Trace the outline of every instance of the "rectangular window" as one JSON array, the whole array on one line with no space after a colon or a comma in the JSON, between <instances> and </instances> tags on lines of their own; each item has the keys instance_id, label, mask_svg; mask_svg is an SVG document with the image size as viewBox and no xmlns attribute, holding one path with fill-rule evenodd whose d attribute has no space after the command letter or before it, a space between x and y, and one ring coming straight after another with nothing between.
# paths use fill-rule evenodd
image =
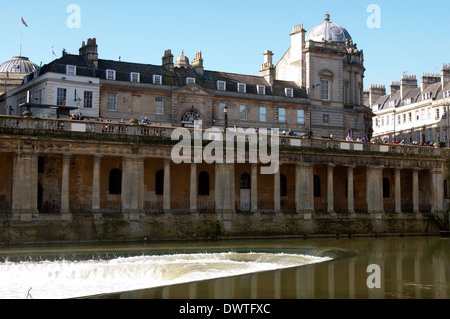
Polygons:
<instances>
[{"instance_id":1,"label":"rectangular window","mask_svg":"<svg viewBox=\"0 0 450 319\"><path fill-rule=\"evenodd\" d=\"M35 97L36 104L42 104L42 89L38 90L36 92L36 99Z\"/></svg>"},{"instance_id":2,"label":"rectangular window","mask_svg":"<svg viewBox=\"0 0 450 319\"><path fill-rule=\"evenodd\" d=\"M403 123L406 123L406 114L403 114Z\"/></svg>"},{"instance_id":3,"label":"rectangular window","mask_svg":"<svg viewBox=\"0 0 450 319\"><path fill-rule=\"evenodd\" d=\"M58 88L57 91L57 105L60 106L66 106L66 104L67 90L64 88Z\"/></svg>"},{"instance_id":4,"label":"rectangular window","mask_svg":"<svg viewBox=\"0 0 450 319\"><path fill-rule=\"evenodd\" d=\"M330 100L329 91L329 81L327 80L322 80L321 82L322 96L322 100Z\"/></svg>"},{"instance_id":5,"label":"rectangular window","mask_svg":"<svg viewBox=\"0 0 450 319\"><path fill-rule=\"evenodd\" d=\"M153 83L156 85L162 85L162 76L160 75L153 75Z\"/></svg>"},{"instance_id":6,"label":"rectangular window","mask_svg":"<svg viewBox=\"0 0 450 319\"><path fill-rule=\"evenodd\" d=\"M109 93L108 95L107 110L110 111L117 111L117 94L113 93Z\"/></svg>"},{"instance_id":7,"label":"rectangular window","mask_svg":"<svg viewBox=\"0 0 450 319\"><path fill-rule=\"evenodd\" d=\"M85 91L84 94L84 108L88 108L91 109L93 106L93 92L91 91Z\"/></svg>"},{"instance_id":8,"label":"rectangular window","mask_svg":"<svg viewBox=\"0 0 450 319\"><path fill-rule=\"evenodd\" d=\"M425 111L423 108L421 111L421 116L422 120L423 120L427 119L425 117Z\"/></svg>"},{"instance_id":9,"label":"rectangular window","mask_svg":"<svg viewBox=\"0 0 450 319\"><path fill-rule=\"evenodd\" d=\"M186 80L186 85L192 84L195 83L195 78L191 78L189 76Z\"/></svg>"},{"instance_id":10,"label":"rectangular window","mask_svg":"<svg viewBox=\"0 0 450 319\"><path fill-rule=\"evenodd\" d=\"M286 123L286 109L282 108L279 108L278 111L278 115L279 123Z\"/></svg>"},{"instance_id":11,"label":"rectangular window","mask_svg":"<svg viewBox=\"0 0 450 319\"><path fill-rule=\"evenodd\" d=\"M66 74L69 75L75 76L76 74L76 66L71 65L67 65L66 68Z\"/></svg>"},{"instance_id":12,"label":"rectangular window","mask_svg":"<svg viewBox=\"0 0 450 319\"><path fill-rule=\"evenodd\" d=\"M267 111L266 107L260 107L260 122L266 122L267 120Z\"/></svg>"},{"instance_id":13,"label":"rectangular window","mask_svg":"<svg viewBox=\"0 0 450 319\"><path fill-rule=\"evenodd\" d=\"M241 105L240 108L240 120L245 120L243 121L247 120L247 106L243 105Z\"/></svg>"},{"instance_id":14,"label":"rectangular window","mask_svg":"<svg viewBox=\"0 0 450 319\"><path fill-rule=\"evenodd\" d=\"M217 81L217 90L224 91L226 90L226 82L224 81Z\"/></svg>"},{"instance_id":15,"label":"rectangular window","mask_svg":"<svg viewBox=\"0 0 450 319\"><path fill-rule=\"evenodd\" d=\"M389 107L395 107L395 106L397 102L396 100L391 100L389 103Z\"/></svg>"},{"instance_id":16,"label":"rectangular window","mask_svg":"<svg viewBox=\"0 0 450 319\"><path fill-rule=\"evenodd\" d=\"M436 110L436 120L440 120L440 110L438 107Z\"/></svg>"},{"instance_id":17,"label":"rectangular window","mask_svg":"<svg viewBox=\"0 0 450 319\"><path fill-rule=\"evenodd\" d=\"M155 97L155 114L164 114L164 99L162 98L157 97L156 99Z\"/></svg>"},{"instance_id":18,"label":"rectangular window","mask_svg":"<svg viewBox=\"0 0 450 319\"><path fill-rule=\"evenodd\" d=\"M440 142L440 130L436 130L436 140L434 141L439 142Z\"/></svg>"},{"instance_id":19,"label":"rectangular window","mask_svg":"<svg viewBox=\"0 0 450 319\"><path fill-rule=\"evenodd\" d=\"M401 116L399 115L398 114L397 119L398 124L401 124Z\"/></svg>"},{"instance_id":20,"label":"rectangular window","mask_svg":"<svg viewBox=\"0 0 450 319\"><path fill-rule=\"evenodd\" d=\"M431 141L432 137L432 130L430 129L428 129L427 132L428 141Z\"/></svg>"},{"instance_id":21,"label":"rectangular window","mask_svg":"<svg viewBox=\"0 0 450 319\"><path fill-rule=\"evenodd\" d=\"M293 97L293 89L289 88L287 88L286 87L285 92L286 97Z\"/></svg>"},{"instance_id":22,"label":"rectangular window","mask_svg":"<svg viewBox=\"0 0 450 319\"><path fill-rule=\"evenodd\" d=\"M305 123L304 112L304 110L297 110L297 124L302 125Z\"/></svg>"},{"instance_id":23,"label":"rectangular window","mask_svg":"<svg viewBox=\"0 0 450 319\"><path fill-rule=\"evenodd\" d=\"M419 111L416 111L415 113L416 121L419 121L420 119Z\"/></svg>"},{"instance_id":24,"label":"rectangular window","mask_svg":"<svg viewBox=\"0 0 450 319\"><path fill-rule=\"evenodd\" d=\"M450 96L450 91L445 91L444 94L444 98L449 98Z\"/></svg>"},{"instance_id":25,"label":"rectangular window","mask_svg":"<svg viewBox=\"0 0 450 319\"><path fill-rule=\"evenodd\" d=\"M265 88L267 87L260 85L258 85L257 88L257 93L260 95L265 95Z\"/></svg>"},{"instance_id":26,"label":"rectangular window","mask_svg":"<svg viewBox=\"0 0 450 319\"><path fill-rule=\"evenodd\" d=\"M131 82L135 82L139 83L140 81L140 73L132 72L130 75L130 80Z\"/></svg>"},{"instance_id":27,"label":"rectangular window","mask_svg":"<svg viewBox=\"0 0 450 319\"><path fill-rule=\"evenodd\" d=\"M116 71L114 70L108 70L110 69L106 70L106 79L109 80L115 80L116 78Z\"/></svg>"},{"instance_id":28,"label":"rectangular window","mask_svg":"<svg viewBox=\"0 0 450 319\"><path fill-rule=\"evenodd\" d=\"M431 98L431 92L429 92L422 94L423 101L424 100L426 100Z\"/></svg>"},{"instance_id":29,"label":"rectangular window","mask_svg":"<svg viewBox=\"0 0 450 319\"><path fill-rule=\"evenodd\" d=\"M408 116L409 122L412 122L412 113L410 112L409 111Z\"/></svg>"},{"instance_id":30,"label":"rectangular window","mask_svg":"<svg viewBox=\"0 0 450 319\"><path fill-rule=\"evenodd\" d=\"M386 117L386 125L389 126L390 122L390 117L388 114Z\"/></svg>"},{"instance_id":31,"label":"rectangular window","mask_svg":"<svg viewBox=\"0 0 450 319\"><path fill-rule=\"evenodd\" d=\"M238 83L238 92L242 93L246 93L246 84L242 83Z\"/></svg>"}]
</instances>

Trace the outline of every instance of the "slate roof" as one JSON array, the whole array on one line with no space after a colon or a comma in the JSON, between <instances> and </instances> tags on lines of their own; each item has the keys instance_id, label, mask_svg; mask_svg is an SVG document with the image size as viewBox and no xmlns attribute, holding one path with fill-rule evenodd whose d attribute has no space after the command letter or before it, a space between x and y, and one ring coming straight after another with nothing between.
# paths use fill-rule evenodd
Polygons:
<instances>
[{"instance_id":1,"label":"slate roof","mask_svg":"<svg viewBox=\"0 0 450 319\"><path fill-rule=\"evenodd\" d=\"M121 81L130 82L130 75L132 71L140 74L140 83L153 84L153 75L162 75L162 85L177 87L186 86L186 80L188 77L196 79L195 83L203 88L214 91L217 90L217 81L222 81L226 82L226 92L237 92L238 83L246 83L246 93L241 94L257 94L257 86L261 85L266 87L266 96L276 96L285 97L285 88L293 88L294 98L307 98L306 90L298 86L295 82L287 81L274 81L274 85L271 87L264 77L206 70L205 69L202 76L194 69L182 68L176 68L171 72L162 66L100 59L98 61L98 68L95 69L83 56L68 54L42 67L40 71L41 75L48 72L52 72L66 74L66 65L73 65L77 67L77 75L106 79L106 70L116 70L116 81Z\"/></svg>"}]
</instances>

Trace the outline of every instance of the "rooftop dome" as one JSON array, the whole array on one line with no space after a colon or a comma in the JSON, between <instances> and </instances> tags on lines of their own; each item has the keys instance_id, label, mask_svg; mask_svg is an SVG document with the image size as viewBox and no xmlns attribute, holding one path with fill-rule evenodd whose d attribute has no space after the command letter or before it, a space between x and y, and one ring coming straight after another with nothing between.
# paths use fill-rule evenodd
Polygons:
<instances>
[{"instance_id":1,"label":"rooftop dome","mask_svg":"<svg viewBox=\"0 0 450 319\"><path fill-rule=\"evenodd\" d=\"M347 41L351 41L352 39L350 35L345 28L337 24L330 22L330 14L327 13L325 16L325 22L316 26L307 34L306 41L310 40L318 42L323 42L344 43Z\"/></svg>"},{"instance_id":2,"label":"rooftop dome","mask_svg":"<svg viewBox=\"0 0 450 319\"><path fill-rule=\"evenodd\" d=\"M0 65L0 73L7 73L28 74L34 72L37 68L38 70L38 66L32 62L26 57L19 56L15 56L10 60Z\"/></svg>"},{"instance_id":3,"label":"rooftop dome","mask_svg":"<svg viewBox=\"0 0 450 319\"><path fill-rule=\"evenodd\" d=\"M190 68L190 62L188 58L184 55L184 51L182 51L182 53L177 59L174 66L178 68Z\"/></svg>"}]
</instances>

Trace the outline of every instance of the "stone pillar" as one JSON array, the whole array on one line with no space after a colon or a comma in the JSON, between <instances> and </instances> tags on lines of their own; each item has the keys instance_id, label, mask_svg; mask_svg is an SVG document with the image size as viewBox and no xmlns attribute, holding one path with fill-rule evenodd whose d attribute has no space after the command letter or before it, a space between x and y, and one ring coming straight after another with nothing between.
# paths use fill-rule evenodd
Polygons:
<instances>
[{"instance_id":1,"label":"stone pillar","mask_svg":"<svg viewBox=\"0 0 450 319\"><path fill-rule=\"evenodd\" d=\"M12 205L12 213L13 217L22 221L31 221L32 217L38 215L39 213L37 206L38 190L38 156L35 154L26 153L26 154L20 152L15 154L13 174Z\"/></svg>"},{"instance_id":2,"label":"stone pillar","mask_svg":"<svg viewBox=\"0 0 450 319\"><path fill-rule=\"evenodd\" d=\"M431 200L432 208L431 206L432 212L432 214L439 214L443 213L444 209L444 194L443 185L444 177L440 169L435 169L431 171L432 198Z\"/></svg>"},{"instance_id":3,"label":"stone pillar","mask_svg":"<svg viewBox=\"0 0 450 319\"><path fill-rule=\"evenodd\" d=\"M417 214L420 212L419 205L420 204L419 199L419 175L418 177L419 170L417 169L413 169L412 172L412 189L413 195L412 193L413 203L413 212Z\"/></svg>"},{"instance_id":4,"label":"stone pillar","mask_svg":"<svg viewBox=\"0 0 450 319\"><path fill-rule=\"evenodd\" d=\"M63 220L71 220L72 218L70 210L70 176L71 158L71 154L63 154L62 174L61 197L61 209L60 213Z\"/></svg>"},{"instance_id":5,"label":"stone pillar","mask_svg":"<svg viewBox=\"0 0 450 319\"><path fill-rule=\"evenodd\" d=\"M279 213L281 210L281 206L280 187L280 172L281 166L280 168L274 175L274 213Z\"/></svg>"},{"instance_id":6,"label":"stone pillar","mask_svg":"<svg viewBox=\"0 0 450 319\"><path fill-rule=\"evenodd\" d=\"M399 214L403 213L402 212L401 203L401 170L399 169L395 169L395 212Z\"/></svg>"},{"instance_id":7,"label":"stone pillar","mask_svg":"<svg viewBox=\"0 0 450 319\"><path fill-rule=\"evenodd\" d=\"M296 167L295 195L296 208L296 212L303 215L305 219L310 219L314 211L314 168L312 165L304 164L297 164Z\"/></svg>"},{"instance_id":8,"label":"stone pillar","mask_svg":"<svg viewBox=\"0 0 450 319\"><path fill-rule=\"evenodd\" d=\"M382 190L383 188L383 167L368 166L366 174L366 195L368 208L368 212L371 213L380 214L384 213L383 196Z\"/></svg>"},{"instance_id":9,"label":"stone pillar","mask_svg":"<svg viewBox=\"0 0 450 319\"><path fill-rule=\"evenodd\" d=\"M97 214L101 212L101 196L100 179L101 161L101 157L99 156L94 156L93 159L93 175L92 196L92 212L93 214Z\"/></svg>"},{"instance_id":10,"label":"stone pillar","mask_svg":"<svg viewBox=\"0 0 450 319\"><path fill-rule=\"evenodd\" d=\"M327 212L333 214L334 212L334 169L335 165L331 164L328 165L327 174L327 206L328 204Z\"/></svg>"},{"instance_id":11,"label":"stone pillar","mask_svg":"<svg viewBox=\"0 0 450 319\"><path fill-rule=\"evenodd\" d=\"M171 179L170 175L171 169L171 160L169 159L165 159L164 162L164 185L163 204L163 208L164 212L170 212L171 210L171 187L170 183Z\"/></svg>"},{"instance_id":12,"label":"stone pillar","mask_svg":"<svg viewBox=\"0 0 450 319\"><path fill-rule=\"evenodd\" d=\"M190 212L193 213L197 212L197 204L198 186L197 165L198 164L192 163L190 167Z\"/></svg>"},{"instance_id":13,"label":"stone pillar","mask_svg":"<svg viewBox=\"0 0 450 319\"><path fill-rule=\"evenodd\" d=\"M349 166L347 172L347 191L348 197L347 195L348 207L348 211L351 215L355 213L354 206L354 166Z\"/></svg>"},{"instance_id":14,"label":"stone pillar","mask_svg":"<svg viewBox=\"0 0 450 319\"><path fill-rule=\"evenodd\" d=\"M140 215L144 213L143 197L144 185L144 158L124 157L122 167L122 193L121 197L122 203L122 212L128 214L130 220L136 220L140 218Z\"/></svg>"},{"instance_id":15,"label":"stone pillar","mask_svg":"<svg viewBox=\"0 0 450 319\"><path fill-rule=\"evenodd\" d=\"M257 182L258 180L258 165L256 164L252 164L251 167L251 212L256 213L258 212L258 186Z\"/></svg>"}]
</instances>

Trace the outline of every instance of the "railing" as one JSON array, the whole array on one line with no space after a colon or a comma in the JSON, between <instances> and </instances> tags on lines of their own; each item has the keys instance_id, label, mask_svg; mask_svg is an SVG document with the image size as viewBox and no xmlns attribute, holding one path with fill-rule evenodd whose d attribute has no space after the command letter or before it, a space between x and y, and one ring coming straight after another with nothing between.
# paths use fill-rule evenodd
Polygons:
<instances>
[{"instance_id":1,"label":"railing","mask_svg":"<svg viewBox=\"0 0 450 319\"><path fill-rule=\"evenodd\" d=\"M162 138L170 142L173 131L177 128L169 127L123 123L88 121L79 121L67 119L42 119L0 115L0 133L7 134L49 134L68 137L73 136L84 136L95 139L110 138L114 139L139 140L157 139ZM245 140L246 143L260 143L266 141L269 146L279 143L280 150L310 149L321 150L337 150L346 151L382 153L427 156L450 156L450 148L439 148L424 146L420 146L347 141L317 138L297 137L281 135L277 137L260 133L233 131L235 144ZM191 134L192 139L200 134L198 130L186 129L185 134ZM213 138L208 138L207 130L200 130L203 141L207 142ZM208 135L215 137L226 139L220 130Z\"/></svg>"}]
</instances>

